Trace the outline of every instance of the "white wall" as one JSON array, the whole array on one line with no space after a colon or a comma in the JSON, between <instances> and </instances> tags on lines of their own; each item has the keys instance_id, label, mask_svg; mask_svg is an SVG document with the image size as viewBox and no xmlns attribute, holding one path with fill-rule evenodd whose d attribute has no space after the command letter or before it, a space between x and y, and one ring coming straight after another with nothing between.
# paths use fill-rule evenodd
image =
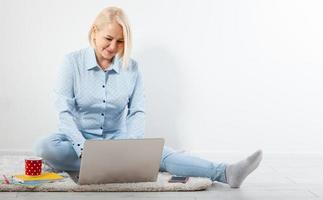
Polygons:
<instances>
[{"instance_id":1,"label":"white wall","mask_svg":"<svg viewBox=\"0 0 323 200\"><path fill-rule=\"evenodd\" d=\"M134 48L133 57L138 60L144 73L147 99L147 137L165 137L169 145L194 151L227 152L249 152L261 147L267 152L316 152L323 153L323 72L322 63L323 48L322 1L278 0L274 1L260 0L196 0L186 1L175 0L151 1L147 0L125 1L89 1L0 0L0 7L0 123L1 149L31 149L35 138L54 132L56 128L56 115L50 98L56 67L65 53L87 46L87 31L92 21L101 9L109 5L121 6L128 13L134 32Z\"/></svg>"}]
</instances>

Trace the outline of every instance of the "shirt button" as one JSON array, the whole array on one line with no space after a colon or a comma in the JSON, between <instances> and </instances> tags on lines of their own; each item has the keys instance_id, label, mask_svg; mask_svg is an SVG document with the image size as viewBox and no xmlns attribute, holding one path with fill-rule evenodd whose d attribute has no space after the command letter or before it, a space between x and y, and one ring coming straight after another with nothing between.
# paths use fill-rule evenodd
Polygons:
<instances>
[{"instance_id":1,"label":"shirt button","mask_svg":"<svg viewBox=\"0 0 323 200\"><path fill-rule=\"evenodd\" d=\"M103 88L105 88L105 85L102 85Z\"/></svg>"},{"instance_id":2,"label":"shirt button","mask_svg":"<svg viewBox=\"0 0 323 200\"><path fill-rule=\"evenodd\" d=\"M104 116L104 113L101 113L101 116Z\"/></svg>"},{"instance_id":3,"label":"shirt button","mask_svg":"<svg viewBox=\"0 0 323 200\"><path fill-rule=\"evenodd\" d=\"M103 100L103 104L104 103L107 101Z\"/></svg>"},{"instance_id":4,"label":"shirt button","mask_svg":"<svg viewBox=\"0 0 323 200\"><path fill-rule=\"evenodd\" d=\"M100 129L103 129L103 127L100 127Z\"/></svg>"}]
</instances>

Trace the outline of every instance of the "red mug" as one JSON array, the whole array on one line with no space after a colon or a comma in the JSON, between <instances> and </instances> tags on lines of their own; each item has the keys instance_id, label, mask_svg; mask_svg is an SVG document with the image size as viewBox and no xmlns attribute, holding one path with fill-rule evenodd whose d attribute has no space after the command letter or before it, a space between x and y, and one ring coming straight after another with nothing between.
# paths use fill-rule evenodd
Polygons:
<instances>
[{"instance_id":1,"label":"red mug","mask_svg":"<svg viewBox=\"0 0 323 200\"><path fill-rule=\"evenodd\" d=\"M42 158L38 157L29 157L31 158L26 158L25 161L25 175L32 176L37 176L41 175L42 167Z\"/></svg>"}]
</instances>

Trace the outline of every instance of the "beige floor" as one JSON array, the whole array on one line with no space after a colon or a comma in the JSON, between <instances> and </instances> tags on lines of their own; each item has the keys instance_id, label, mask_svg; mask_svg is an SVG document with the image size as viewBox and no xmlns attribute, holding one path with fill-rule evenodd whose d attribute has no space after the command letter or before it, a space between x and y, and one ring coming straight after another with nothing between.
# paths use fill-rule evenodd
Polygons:
<instances>
[{"instance_id":1,"label":"beige floor","mask_svg":"<svg viewBox=\"0 0 323 200\"><path fill-rule=\"evenodd\" d=\"M150 193L144 192L132 193L0 193L0 199L12 200L15 199L45 200L60 199L75 199L82 200L89 199L93 200L114 199L164 199L168 200L191 199L233 199L238 200L242 199L255 200L291 199L295 200L302 199L323 199L323 154L316 154L270 155L265 154L264 159L260 167L252 174L248 178L240 189L231 189L227 186L223 184L215 183L212 187L205 191L195 192L164 192ZM218 156L216 160L235 161L239 158L237 156L225 157ZM213 158L209 156L208 159Z\"/></svg>"}]
</instances>

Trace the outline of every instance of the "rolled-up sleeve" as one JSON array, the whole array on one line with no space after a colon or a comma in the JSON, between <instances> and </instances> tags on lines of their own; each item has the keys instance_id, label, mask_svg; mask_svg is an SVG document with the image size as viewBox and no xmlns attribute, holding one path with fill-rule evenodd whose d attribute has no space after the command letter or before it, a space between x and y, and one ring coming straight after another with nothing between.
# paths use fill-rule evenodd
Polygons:
<instances>
[{"instance_id":1,"label":"rolled-up sleeve","mask_svg":"<svg viewBox=\"0 0 323 200\"><path fill-rule=\"evenodd\" d=\"M70 57L68 55L64 57L63 61L59 67L57 77L53 94L55 107L58 113L58 118L59 122L58 126L59 132L64 133L72 139L73 146L78 156L80 156L84 145L85 139L82 134L79 130L75 121L75 115L76 107L74 91L74 83L75 79L74 74L74 67Z\"/></svg>"},{"instance_id":2,"label":"rolled-up sleeve","mask_svg":"<svg viewBox=\"0 0 323 200\"><path fill-rule=\"evenodd\" d=\"M115 137L115 139L139 139L144 137L145 127L145 101L144 86L142 73L138 68L136 63L135 63L137 71L137 74L134 88L128 102L128 110L126 119L126 123L127 133L122 133Z\"/></svg>"}]
</instances>

